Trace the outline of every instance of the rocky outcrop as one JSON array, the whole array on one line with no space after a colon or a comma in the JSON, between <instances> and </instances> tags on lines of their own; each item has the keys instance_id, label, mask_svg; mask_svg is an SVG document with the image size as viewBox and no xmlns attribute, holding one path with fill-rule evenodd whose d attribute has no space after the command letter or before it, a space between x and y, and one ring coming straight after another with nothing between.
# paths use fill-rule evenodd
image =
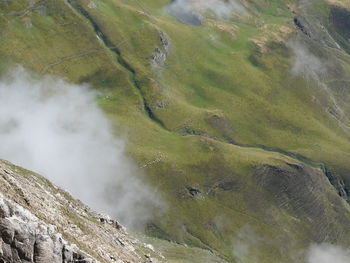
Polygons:
<instances>
[{"instance_id":1,"label":"rocky outcrop","mask_svg":"<svg viewBox=\"0 0 350 263\"><path fill-rule=\"evenodd\" d=\"M150 245L144 244L129 236L121 225L116 221L104 215L96 213L79 201L74 199L66 192L58 188L42 177L6 162L0 160L0 263L30 262L41 263L69 263L78 262L82 263L105 262L166 262L161 254L156 253Z\"/></svg>"},{"instance_id":2,"label":"rocky outcrop","mask_svg":"<svg viewBox=\"0 0 350 263\"><path fill-rule=\"evenodd\" d=\"M96 262L96 260L82 251L76 246L69 244L62 236L54 225L47 224L35 216L30 212L12 201L5 198L0 194L0 262L14 262L59 263L80 262L88 263Z\"/></svg>"},{"instance_id":3,"label":"rocky outcrop","mask_svg":"<svg viewBox=\"0 0 350 263\"><path fill-rule=\"evenodd\" d=\"M150 62L153 68L157 68L163 66L167 58L168 52L169 54L170 45L170 41L168 36L163 31L159 31L159 35L160 47L157 47L154 51L150 58Z\"/></svg>"},{"instance_id":4,"label":"rocky outcrop","mask_svg":"<svg viewBox=\"0 0 350 263\"><path fill-rule=\"evenodd\" d=\"M311 27L302 16L297 15L297 16L294 17L293 21L298 30L299 30L307 36L311 38L312 34L313 35Z\"/></svg>"}]
</instances>

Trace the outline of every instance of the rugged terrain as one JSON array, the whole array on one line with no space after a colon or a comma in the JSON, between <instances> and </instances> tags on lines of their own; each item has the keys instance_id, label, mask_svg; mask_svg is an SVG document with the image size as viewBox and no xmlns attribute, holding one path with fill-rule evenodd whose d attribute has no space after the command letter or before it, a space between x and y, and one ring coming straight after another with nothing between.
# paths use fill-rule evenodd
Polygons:
<instances>
[{"instance_id":1,"label":"rugged terrain","mask_svg":"<svg viewBox=\"0 0 350 263\"><path fill-rule=\"evenodd\" d=\"M18 63L38 75L53 74L73 83L87 83L101 92L98 102L112 122L116 131L128 133L128 152L147 176L147 182L158 190L169 208L147 224L146 231L150 241L160 248L169 261L184 262L258 262L303 262L305 251L310 244L326 242L346 246L350 245L349 231L350 147L349 135L350 63L350 3L346 0L243 0L234 16L224 17L209 12L192 17L178 15L167 8L171 1L159 0L105 0L101 1L79 0L16 0L1 0L0 5L0 72L4 74Z\"/></svg>"},{"instance_id":2,"label":"rugged terrain","mask_svg":"<svg viewBox=\"0 0 350 263\"><path fill-rule=\"evenodd\" d=\"M79 201L74 199L66 192L53 185L43 177L1 160L0 167L0 262L30 262L45 263L82 262L86 263L99 262L165 262L160 254L155 253L152 246L142 243L128 235L119 223L105 215L97 214Z\"/></svg>"}]
</instances>

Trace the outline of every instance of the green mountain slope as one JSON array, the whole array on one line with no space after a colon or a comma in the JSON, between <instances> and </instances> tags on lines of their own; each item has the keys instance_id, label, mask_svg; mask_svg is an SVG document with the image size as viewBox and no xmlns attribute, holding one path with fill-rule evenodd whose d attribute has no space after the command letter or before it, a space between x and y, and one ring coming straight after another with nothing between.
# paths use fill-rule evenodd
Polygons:
<instances>
[{"instance_id":1,"label":"green mountain slope","mask_svg":"<svg viewBox=\"0 0 350 263\"><path fill-rule=\"evenodd\" d=\"M148 224L146 232L153 237L211 251L216 258L230 262L301 262L304 250L311 242L328 242L349 245L350 214L347 202L350 184L349 97L350 69L350 52L349 35L350 7L346 0L316 0L312 1L292 0L242 0L246 13L222 20L210 14L197 26L185 25L165 11L169 1L153 0L95 0L49 0L31 1L0 1L0 67L2 74L18 63L38 74L53 74L75 83L85 82L102 92L98 101L117 129L128 133L128 151L147 175L148 182L159 190L169 206L163 214ZM162 246L174 258L174 262L191 262L191 249L165 242ZM249 243L249 253L242 254L237 243ZM187 261L177 258L182 253L189 255Z\"/></svg>"}]
</instances>

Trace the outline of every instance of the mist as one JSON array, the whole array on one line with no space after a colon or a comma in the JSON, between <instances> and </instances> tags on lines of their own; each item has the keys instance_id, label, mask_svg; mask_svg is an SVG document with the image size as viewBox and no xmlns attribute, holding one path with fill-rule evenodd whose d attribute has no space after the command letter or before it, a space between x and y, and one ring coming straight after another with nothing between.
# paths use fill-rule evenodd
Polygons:
<instances>
[{"instance_id":1,"label":"mist","mask_svg":"<svg viewBox=\"0 0 350 263\"><path fill-rule=\"evenodd\" d=\"M34 77L22 68L18 68L0 80L0 158L7 160L43 175L99 212L107 213L117 219L123 224L129 227L139 227L152 217L154 210L163 206L153 189L143 183L137 174L140 173L136 166L125 154L125 142L113 134L110 123L96 103L96 98L98 94L86 85L74 85L50 76L39 78Z\"/></svg>"},{"instance_id":2,"label":"mist","mask_svg":"<svg viewBox=\"0 0 350 263\"><path fill-rule=\"evenodd\" d=\"M286 44L292 52L293 56L293 62L291 72L294 76L303 76L308 78L312 78L318 81L320 76L327 72L327 62L323 60L315 55L304 45L300 42L295 40L294 41L290 41Z\"/></svg>"},{"instance_id":3,"label":"mist","mask_svg":"<svg viewBox=\"0 0 350 263\"><path fill-rule=\"evenodd\" d=\"M337 121L339 126L346 132L350 132L350 121L342 106L344 102L339 101L334 92L327 84L327 80L330 76L329 71L332 67L332 62L324 59L317 56L299 40L292 40L286 43L292 54L292 63L290 71L291 75L295 77L303 77L308 81L308 85L312 87L311 83L317 84L318 89L314 95L313 100L317 102L328 114Z\"/></svg>"},{"instance_id":4,"label":"mist","mask_svg":"<svg viewBox=\"0 0 350 263\"><path fill-rule=\"evenodd\" d=\"M234 255L238 263L253 262L258 262L256 255L254 253L254 248L256 248L258 244L262 241L261 237L257 234L255 229L254 228L247 225L247 226L242 227L236 234L233 240Z\"/></svg>"},{"instance_id":5,"label":"mist","mask_svg":"<svg viewBox=\"0 0 350 263\"><path fill-rule=\"evenodd\" d=\"M350 260L350 250L336 246L327 244L323 244L319 245L312 245L309 250L307 257L307 263L348 263Z\"/></svg>"},{"instance_id":6,"label":"mist","mask_svg":"<svg viewBox=\"0 0 350 263\"><path fill-rule=\"evenodd\" d=\"M281 246L280 251L282 255L290 256L292 257L279 263L289 262L302 263L350 263L350 247L347 248L336 245L325 243L320 244L312 244L302 249L296 249ZM249 225L245 225L236 232L234 236L232 245L233 249L233 254L237 263L260 262L261 257L266 255L264 252L271 239L260 235L257 230L257 229Z\"/></svg>"},{"instance_id":7,"label":"mist","mask_svg":"<svg viewBox=\"0 0 350 263\"><path fill-rule=\"evenodd\" d=\"M213 16L220 19L230 19L235 16L241 17L247 15L247 11L241 4L238 0L227 0L229 1L221 0L174 0L168 7L167 9L169 13L177 18L180 22L191 25L200 25L206 16Z\"/></svg>"}]
</instances>

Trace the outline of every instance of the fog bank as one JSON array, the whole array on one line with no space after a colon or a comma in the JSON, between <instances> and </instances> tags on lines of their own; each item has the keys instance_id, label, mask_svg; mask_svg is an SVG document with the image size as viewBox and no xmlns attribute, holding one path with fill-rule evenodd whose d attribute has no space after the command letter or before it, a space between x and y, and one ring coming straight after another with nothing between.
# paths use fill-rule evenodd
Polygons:
<instances>
[{"instance_id":1,"label":"fog bank","mask_svg":"<svg viewBox=\"0 0 350 263\"><path fill-rule=\"evenodd\" d=\"M280 246L280 252L290 258L280 263L286 262L301 263L350 263L350 247L343 247L336 245L325 243L313 244L302 249L295 250L291 248ZM253 226L245 225L235 233L232 244L233 250L233 254L237 263L259 262L264 260L266 249L269 245L270 238L261 236ZM277 263L277 260L272 262Z\"/></svg>"},{"instance_id":2,"label":"fog bank","mask_svg":"<svg viewBox=\"0 0 350 263\"><path fill-rule=\"evenodd\" d=\"M221 0L174 0L168 7L167 9L170 14L174 16L183 23L191 25L200 25L205 16L213 16L220 19L229 19L235 16L241 17L247 15L246 9L241 5L240 1L236 0L227 0L229 1Z\"/></svg>"},{"instance_id":3,"label":"fog bank","mask_svg":"<svg viewBox=\"0 0 350 263\"><path fill-rule=\"evenodd\" d=\"M323 60L315 55L304 45L299 41L293 40L286 43L292 52L293 57L293 62L291 70L291 73L296 76L302 76L314 79L318 81L320 76L327 72L327 62Z\"/></svg>"},{"instance_id":4,"label":"fog bank","mask_svg":"<svg viewBox=\"0 0 350 263\"><path fill-rule=\"evenodd\" d=\"M349 263L350 261L350 250L336 246L327 244L323 244L319 245L312 245L309 250L307 257L307 263Z\"/></svg>"},{"instance_id":5,"label":"fog bank","mask_svg":"<svg viewBox=\"0 0 350 263\"><path fill-rule=\"evenodd\" d=\"M133 163L127 157L124 152L124 142L114 136L108 120L96 103L97 92L91 90L85 85L72 85L62 80L51 77L45 77L40 79L34 78L23 69L19 68L0 80L0 157L41 174L68 191L99 212L105 212L115 217L127 226L134 226L142 224L152 216L151 207L157 207L161 205L153 189L147 186L135 175L139 172Z\"/></svg>"}]
</instances>

